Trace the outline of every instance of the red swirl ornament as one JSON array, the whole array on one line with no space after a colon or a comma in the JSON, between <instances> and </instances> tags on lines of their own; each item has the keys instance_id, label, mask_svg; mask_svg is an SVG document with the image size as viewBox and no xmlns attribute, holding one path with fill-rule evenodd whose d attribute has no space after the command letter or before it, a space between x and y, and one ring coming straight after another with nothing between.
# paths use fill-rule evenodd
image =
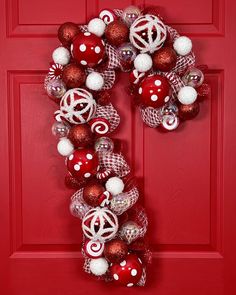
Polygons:
<instances>
[{"instance_id":1,"label":"red swirl ornament","mask_svg":"<svg viewBox=\"0 0 236 295\"><path fill-rule=\"evenodd\" d=\"M106 135L110 130L110 124L108 120L104 118L94 118L90 120L89 125L91 126L91 130L92 132L97 134L98 135Z\"/></svg>"},{"instance_id":2,"label":"red swirl ornament","mask_svg":"<svg viewBox=\"0 0 236 295\"><path fill-rule=\"evenodd\" d=\"M103 20L106 25L107 25L117 19L117 17L113 10L109 9L105 9L101 11L99 15L99 18Z\"/></svg>"},{"instance_id":3,"label":"red swirl ornament","mask_svg":"<svg viewBox=\"0 0 236 295\"><path fill-rule=\"evenodd\" d=\"M87 240L84 245L84 250L86 255L90 258L98 258L102 256L104 249L104 243L97 241Z\"/></svg>"}]
</instances>

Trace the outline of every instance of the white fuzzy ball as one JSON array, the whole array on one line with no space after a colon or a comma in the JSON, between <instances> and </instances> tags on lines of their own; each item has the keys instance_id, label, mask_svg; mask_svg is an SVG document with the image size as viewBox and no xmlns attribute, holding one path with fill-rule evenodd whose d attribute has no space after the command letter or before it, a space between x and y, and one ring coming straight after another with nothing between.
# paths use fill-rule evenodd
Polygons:
<instances>
[{"instance_id":1,"label":"white fuzzy ball","mask_svg":"<svg viewBox=\"0 0 236 295\"><path fill-rule=\"evenodd\" d=\"M108 264L107 260L104 258L97 258L95 259L91 259L90 264L90 270L94 275L98 276L103 275L107 272L109 264L108 266Z\"/></svg>"},{"instance_id":2,"label":"white fuzzy ball","mask_svg":"<svg viewBox=\"0 0 236 295\"><path fill-rule=\"evenodd\" d=\"M92 90L97 91L101 89L104 85L104 79L100 73L96 72L93 72L89 74L86 79L86 84L87 88L91 89Z\"/></svg>"},{"instance_id":3,"label":"white fuzzy ball","mask_svg":"<svg viewBox=\"0 0 236 295\"><path fill-rule=\"evenodd\" d=\"M70 59L70 54L69 50L64 47L59 47L57 48L53 51L52 57L54 62L55 63L59 63L57 64L65 65L69 63Z\"/></svg>"},{"instance_id":4,"label":"white fuzzy ball","mask_svg":"<svg viewBox=\"0 0 236 295\"><path fill-rule=\"evenodd\" d=\"M70 140L66 138L61 138L59 142L58 141L57 149L60 155L64 156L68 156L74 151L74 147Z\"/></svg>"},{"instance_id":5,"label":"white fuzzy ball","mask_svg":"<svg viewBox=\"0 0 236 295\"><path fill-rule=\"evenodd\" d=\"M187 105L194 103L197 98L197 92L193 87L189 86L183 86L178 93L178 99L182 104Z\"/></svg>"},{"instance_id":6,"label":"white fuzzy ball","mask_svg":"<svg viewBox=\"0 0 236 295\"><path fill-rule=\"evenodd\" d=\"M148 54L144 53L142 54L138 54L134 61L134 66L137 70L137 71L141 72L145 72L151 69L152 68L152 64L153 64L151 56Z\"/></svg>"},{"instance_id":7,"label":"white fuzzy ball","mask_svg":"<svg viewBox=\"0 0 236 295\"><path fill-rule=\"evenodd\" d=\"M118 177L112 177L108 179L105 185L107 191L109 191L112 195L116 195L122 193L124 189L124 184L123 180Z\"/></svg>"},{"instance_id":8,"label":"white fuzzy ball","mask_svg":"<svg viewBox=\"0 0 236 295\"><path fill-rule=\"evenodd\" d=\"M185 36L180 36L182 37L178 37L174 42L173 47L175 51L176 51L178 55L184 56L190 53L192 49L192 43L191 39Z\"/></svg>"},{"instance_id":9,"label":"white fuzzy ball","mask_svg":"<svg viewBox=\"0 0 236 295\"><path fill-rule=\"evenodd\" d=\"M99 18L95 18L91 20L90 21L88 24L88 31L100 37L104 34L106 26L102 19Z\"/></svg>"}]
</instances>

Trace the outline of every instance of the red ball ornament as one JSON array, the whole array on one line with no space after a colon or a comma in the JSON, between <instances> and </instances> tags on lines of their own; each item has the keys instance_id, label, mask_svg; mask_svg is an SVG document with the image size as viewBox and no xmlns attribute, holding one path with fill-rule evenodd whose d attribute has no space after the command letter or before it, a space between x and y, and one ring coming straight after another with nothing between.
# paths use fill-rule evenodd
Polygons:
<instances>
[{"instance_id":1,"label":"red ball ornament","mask_svg":"<svg viewBox=\"0 0 236 295\"><path fill-rule=\"evenodd\" d=\"M152 59L153 57L153 65L155 69L165 72L172 70L175 67L177 59L177 56L176 51L169 47L164 47L155 52L154 53Z\"/></svg>"},{"instance_id":2,"label":"red ball ornament","mask_svg":"<svg viewBox=\"0 0 236 295\"><path fill-rule=\"evenodd\" d=\"M197 101L194 102L194 103L187 105L179 104L178 108L178 112L179 116L182 120L186 120L191 119L195 117L196 117L199 112L200 108L199 102Z\"/></svg>"},{"instance_id":3,"label":"red ball ornament","mask_svg":"<svg viewBox=\"0 0 236 295\"><path fill-rule=\"evenodd\" d=\"M105 54L105 45L103 40L99 37L89 32L86 32L82 33L82 32L76 36L71 47L71 51L74 58L78 64L85 66L93 67L97 65L102 62L103 59Z\"/></svg>"},{"instance_id":4,"label":"red ball ornament","mask_svg":"<svg viewBox=\"0 0 236 295\"><path fill-rule=\"evenodd\" d=\"M170 86L167 78L160 75L154 75L146 78L141 82L138 90L140 102L143 105L147 107L159 108L169 101L170 97L169 98Z\"/></svg>"},{"instance_id":5,"label":"red ball ornament","mask_svg":"<svg viewBox=\"0 0 236 295\"><path fill-rule=\"evenodd\" d=\"M58 32L58 38L62 44L62 45L67 46L71 44L72 42L72 41L77 34L79 34L80 31L78 26L74 23L70 22L66 22L59 27Z\"/></svg>"},{"instance_id":6,"label":"red ball ornament","mask_svg":"<svg viewBox=\"0 0 236 295\"><path fill-rule=\"evenodd\" d=\"M78 179L87 179L96 174L96 173L98 169L99 162L98 157L94 150L92 149L78 149L80 150L75 150L67 159L67 166L69 173L73 176Z\"/></svg>"},{"instance_id":7,"label":"red ball ornament","mask_svg":"<svg viewBox=\"0 0 236 295\"><path fill-rule=\"evenodd\" d=\"M119 239L115 239L110 241L105 244L104 255L107 260L111 263L119 263L123 261L126 257L128 253L128 248L126 244L123 240Z\"/></svg>"},{"instance_id":8,"label":"red ball ornament","mask_svg":"<svg viewBox=\"0 0 236 295\"><path fill-rule=\"evenodd\" d=\"M93 207L95 207L99 206L99 202L100 196L105 190L105 189L99 182L93 181L92 182L86 185L83 191L83 198L85 202L89 205Z\"/></svg>"},{"instance_id":9,"label":"red ball ornament","mask_svg":"<svg viewBox=\"0 0 236 295\"><path fill-rule=\"evenodd\" d=\"M99 93L98 94L96 99L98 104L102 106L108 105L110 103L111 99L111 93L108 91L102 91Z\"/></svg>"},{"instance_id":10,"label":"red ball ornament","mask_svg":"<svg viewBox=\"0 0 236 295\"><path fill-rule=\"evenodd\" d=\"M79 125L74 125L70 130L68 135L68 139L73 143L74 147L87 147L92 145L93 141L93 134L89 125L87 124L81 124Z\"/></svg>"},{"instance_id":11,"label":"red ball ornament","mask_svg":"<svg viewBox=\"0 0 236 295\"><path fill-rule=\"evenodd\" d=\"M142 274L142 263L140 259L134 254L128 254L124 261L123 261L119 264L113 264L110 269L112 275L115 281L116 282L122 285L129 287L131 287L138 283L141 278Z\"/></svg>"},{"instance_id":12,"label":"red ball ornament","mask_svg":"<svg viewBox=\"0 0 236 295\"><path fill-rule=\"evenodd\" d=\"M128 41L129 35L129 30L127 26L122 22L119 20L115 20L107 25L107 27L105 31L105 35L107 40L111 45L118 46L122 44L127 41Z\"/></svg>"},{"instance_id":13,"label":"red ball ornament","mask_svg":"<svg viewBox=\"0 0 236 295\"><path fill-rule=\"evenodd\" d=\"M62 75L62 79L68 88L74 88L79 87L83 84L84 84L86 77L85 72L83 68L74 64L68 64L64 69Z\"/></svg>"},{"instance_id":14,"label":"red ball ornament","mask_svg":"<svg viewBox=\"0 0 236 295\"><path fill-rule=\"evenodd\" d=\"M69 174L65 176L65 185L70 189L76 189L76 190L80 189L84 186L85 182L84 180L80 181Z\"/></svg>"}]
</instances>

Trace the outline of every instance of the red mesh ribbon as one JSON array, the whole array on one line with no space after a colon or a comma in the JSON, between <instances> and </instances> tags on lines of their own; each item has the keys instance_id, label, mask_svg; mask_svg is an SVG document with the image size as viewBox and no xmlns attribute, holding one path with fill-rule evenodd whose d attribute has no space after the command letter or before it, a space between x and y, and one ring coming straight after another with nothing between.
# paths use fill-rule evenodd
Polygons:
<instances>
[{"instance_id":1,"label":"red mesh ribbon","mask_svg":"<svg viewBox=\"0 0 236 295\"><path fill-rule=\"evenodd\" d=\"M111 103L109 104L104 106L98 105L97 104L97 108L95 116L97 118L104 118L108 120L110 124L110 132L114 131L118 126L120 122L120 117L116 110Z\"/></svg>"},{"instance_id":2,"label":"red mesh ribbon","mask_svg":"<svg viewBox=\"0 0 236 295\"><path fill-rule=\"evenodd\" d=\"M122 177L123 177L130 173L130 168L127 163L122 154L121 154L109 152L107 153L99 153L99 160L100 168L103 169L108 169L113 171L117 176Z\"/></svg>"}]
</instances>

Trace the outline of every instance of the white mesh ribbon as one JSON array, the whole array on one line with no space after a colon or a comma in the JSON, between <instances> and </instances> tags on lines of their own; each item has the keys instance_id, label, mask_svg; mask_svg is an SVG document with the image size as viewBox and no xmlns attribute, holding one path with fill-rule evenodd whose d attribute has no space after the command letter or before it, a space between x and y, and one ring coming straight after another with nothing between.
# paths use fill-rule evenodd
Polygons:
<instances>
[{"instance_id":1,"label":"white mesh ribbon","mask_svg":"<svg viewBox=\"0 0 236 295\"><path fill-rule=\"evenodd\" d=\"M95 118L104 118L108 120L110 124L110 132L113 132L118 126L120 122L120 117L116 110L111 103L105 106L97 105L96 115L95 113Z\"/></svg>"}]
</instances>

